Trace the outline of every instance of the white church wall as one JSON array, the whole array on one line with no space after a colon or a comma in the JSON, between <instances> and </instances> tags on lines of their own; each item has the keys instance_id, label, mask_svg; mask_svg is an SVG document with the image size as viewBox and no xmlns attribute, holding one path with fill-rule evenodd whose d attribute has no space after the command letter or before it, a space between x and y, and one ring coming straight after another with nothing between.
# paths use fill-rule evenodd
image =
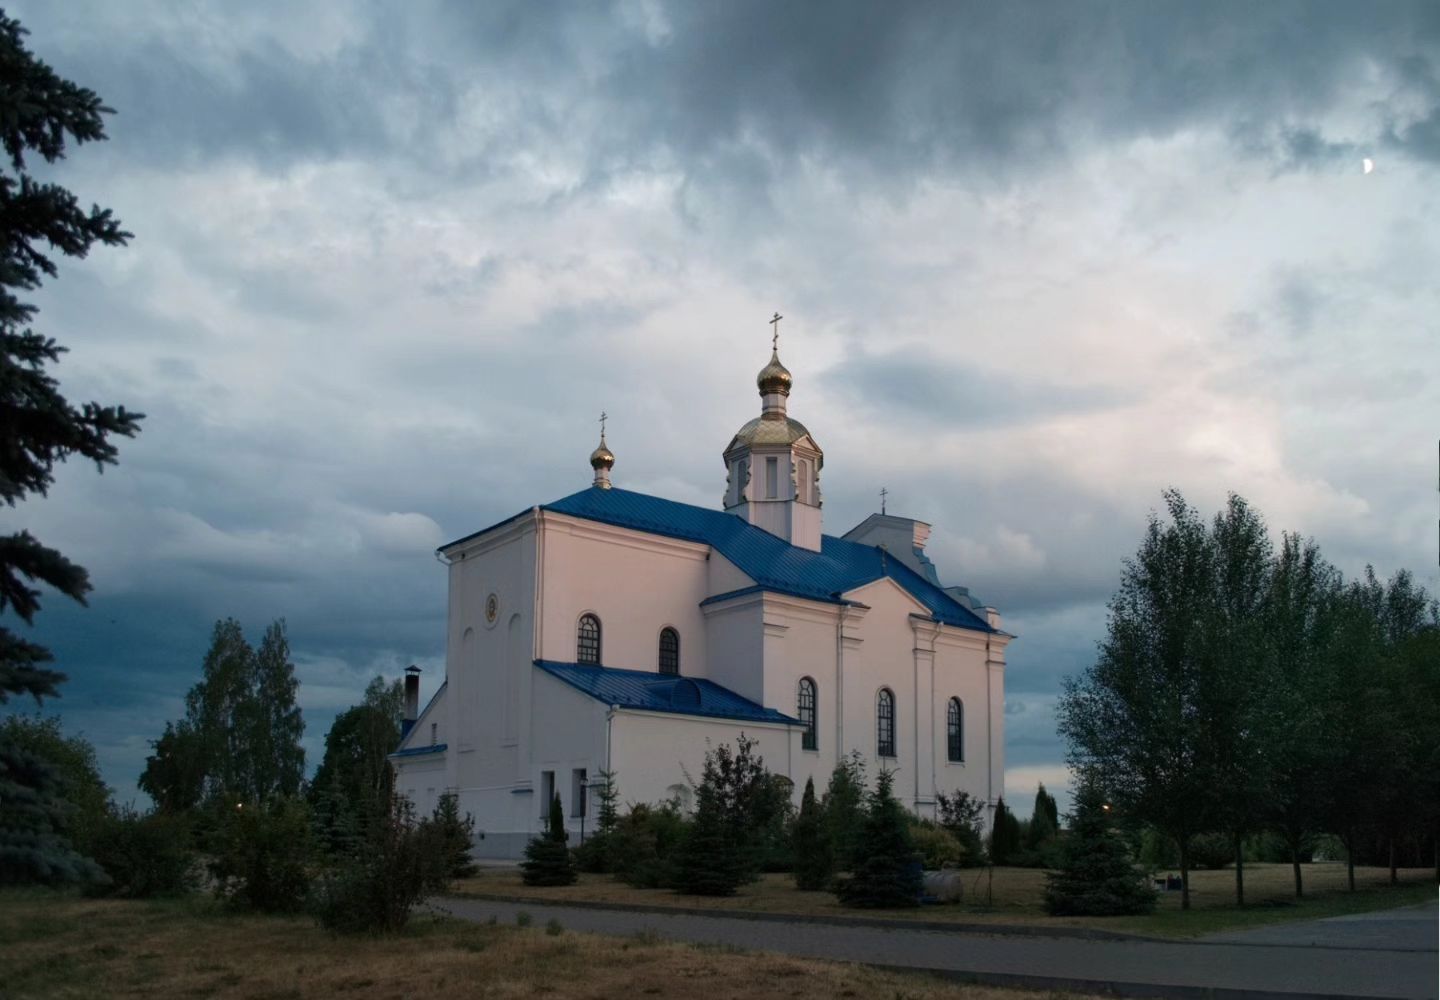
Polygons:
<instances>
[{"instance_id":1,"label":"white church wall","mask_svg":"<svg viewBox=\"0 0 1440 1000\"><path fill-rule=\"evenodd\" d=\"M440 796L448 790L446 782L446 764L442 755L417 759L396 761L396 791L410 801L418 817L432 814Z\"/></svg>"},{"instance_id":2,"label":"white church wall","mask_svg":"<svg viewBox=\"0 0 1440 1000\"><path fill-rule=\"evenodd\" d=\"M985 633L945 627L939 631L934 644L933 753L936 762L935 788L948 794L963 790L979 800L991 804L1003 791L1003 732L999 729L1003 718L1003 677L994 676L987 662ZM963 762L948 761L948 704L951 697L960 697L963 707Z\"/></svg>"},{"instance_id":3,"label":"white church wall","mask_svg":"<svg viewBox=\"0 0 1440 1000\"><path fill-rule=\"evenodd\" d=\"M703 618L698 604L707 596L708 576L706 558L709 547L549 513L544 515L541 623L538 647L542 659L564 662L576 661L576 626L581 615L589 611L600 618L602 630L602 666L658 672L658 639L662 627L674 627L680 634L681 674L707 677Z\"/></svg>"},{"instance_id":4,"label":"white church wall","mask_svg":"<svg viewBox=\"0 0 1440 1000\"><path fill-rule=\"evenodd\" d=\"M816 684L817 751L804 751L797 735L795 745L795 770L792 775L797 785L797 793L802 792L806 778L814 778L818 792L822 792L838 759L836 721L836 627L840 606L802 600L775 594L765 594L763 605L763 634L764 704L795 718L798 712L798 686L801 678L809 676Z\"/></svg>"},{"instance_id":5,"label":"white church wall","mask_svg":"<svg viewBox=\"0 0 1440 1000\"><path fill-rule=\"evenodd\" d=\"M508 788L524 779L527 765L525 754L533 641L536 530L534 517L527 515L485 536L450 548L450 591L447 658L450 709L446 715L450 786L460 789ZM487 815L494 815L494 808L487 806Z\"/></svg>"},{"instance_id":6,"label":"white church wall","mask_svg":"<svg viewBox=\"0 0 1440 1000\"><path fill-rule=\"evenodd\" d=\"M847 750L860 749L872 778L881 768L895 772L895 795L908 807L915 808L918 800L929 800L932 789L919 784L923 776L919 758L928 741L921 742L921 729L917 727L917 714L928 715L922 702L917 713L917 667L911 615L925 611L924 607L887 577L845 594L846 598L869 607L856 631L861 641L851 654L848 650L845 661L844 722ZM888 688L895 697L895 756L882 758L878 754L877 705L881 688Z\"/></svg>"},{"instance_id":7,"label":"white church wall","mask_svg":"<svg viewBox=\"0 0 1440 1000\"><path fill-rule=\"evenodd\" d=\"M749 593L711 604L702 609L706 632L708 678L753 701L764 704L765 690L764 658L762 619L764 597L759 593Z\"/></svg>"},{"instance_id":8,"label":"white church wall","mask_svg":"<svg viewBox=\"0 0 1440 1000\"><path fill-rule=\"evenodd\" d=\"M684 799L689 795L686 771L697 784L702 777L705 751L726 742L733 747L741 734L758 742L753 752L763 757L769 771L795 779L792 745L798 748L798 734L792 742L790 727L766 723L743 722L622 709L615 713L611 734L611 764L622 809L632 803L665 801L678 792Z\"/></svg>"},{"instance_id":9,"label":"white church wall","mask_svg":"<svg viewBox=\"0 0 1440 1000\"><path fill-rule=\"evenodd\" d=\"M747 588L753 585L754 581L725 557L718 552L711 550L707 566L707 596L716 596Z\"/></svg>"}]
</instances>

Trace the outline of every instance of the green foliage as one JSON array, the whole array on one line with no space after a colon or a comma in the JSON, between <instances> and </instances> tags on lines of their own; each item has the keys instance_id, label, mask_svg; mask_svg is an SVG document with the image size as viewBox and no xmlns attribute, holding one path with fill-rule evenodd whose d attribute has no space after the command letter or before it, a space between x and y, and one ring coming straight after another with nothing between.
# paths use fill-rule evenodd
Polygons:
<instances>
[{"instance_id":1,"label":"green foliage","mask_svg":"<svg viewBox=\"0 0 1440 1000\"><path fill-rule=\"evenodd\" d=\"M473 876L478 869L471 857L475 820L467 813L462 817L459 812L457 794L448 792L441 795L432 816L420 824L420 834L427 863L427 889L437 893L445 891L453 880Z\"/></svg>"},{"instance_id":2,"label":"green foliage","mask_svg":"<svg viewBox=\"0 0 1440 1000\"><path fill-rule=\"evenodd\" d=\"M180 896L195 889L197 857L192 847L192 834L188 820L183 816L158 812L142 814L127 806L106 816L95 834L92 851L109 880L92 888L93 894L136 899Z\"/></svg>"},{"instance_id":3,"label":"green foliage","mask_svg":"<svg viewBox=\"0 0 1440 1000\"><path fill-rule=\"evenodd\" d=\"M1229 835L1219 832L1206 832L1192 837L1189 846L1189 860L1192 867L1207 869L1222 869L1235 862L1235 852L1233 840Z\"/></svg>"},{"instance_id":4,"label":"green foliage","mask_svg":"<svg viewBox=\"0 0 1440 1000\"><path fill-rule=\"evenodd\" d=\"M990 857L993 864L1002 866L1009 865L1022 847L1022 833L1019 821L1006 806L1004 801L1001 797L997 802L990 837Z\"/></svg>"},{"instance_id":5,"label":"green foliage","mask_svg":"<svg viewBox=\"0 0 1440 1000\"><path fill-rule=\"evenodd\" d=\"M960 867L973 867L985 864L988 858L985 848L983 828L984 803L962 790L951 796L943 792L937 793L937 804L940 824L958 841L963 851Z\"/></svg>"},{"instance_id":6,"label":"green foliage","mask_svg":"<svg viewBox=\"0 0 1440 1000\"><path fill-rule=\"evenodd\" d=\"M65 820L65 832L76 851L82 854L92 854L94 839L110 815L110 789L103 783L93 745L81 735L65 737L59 717L16 714L0 720L0 745L7 744L29 751L52 767L56 776L58 794L69 807Z\"/></svg>"},{"instance_id":7,"label":"green foliage","mask_svg":"<svg viewBox=\"0 0 1440 1000\"><path fill-rule=\"evenodd\" d=\"M399 744L404 693L401 680L388 684L377 675L367 686L361 702L338 715L327 734L323 758L309 787L309 798L315 813L317 833L324 851L343 851L350 840L364 835L369 823L385 818L393 792L393 771L387 756Z\"/></svg>"},{"instance_id":8,"label":"green foliage","mask_svg":"<svg viewBox=\"0 0 1440 1000\"><path fill-rule=\"evenodd\" d=\"M730 895L741 882L754 878L767 867L780 867L790 855L786 824L791 814L791 786L788 779L767 772L763 759L752 752L756 742L741 733L733 750L725 743L706 751L702 780L696 788L696 810L673 870L674 886L682 892L707 895Z\"/></svg>"},{"instance_id":9,"label":"green foliage","mask_svg":"<svg viewBox=\"0 0 1440 1000\"><path fill-rule=\"evenodd\" d=\"M1080 915L1101 916L1146 913L1154 908L1156 896L1144 875L1132 864L1124 838L1112 823L1111 815L1105 808L1105 795L1097 785L1083 781L1075 797L1075 811L1062 845L1059 870L1047 873L1045 899L1046 911L1053 915Z\"/></svg>"},{"instance_id":10,"label":"green foliage","mask_svg":"<svg viewBox=\"0 0 1440 1000\"><path fill-rule=\"evenodd\" d=\"M1034 850L1052 839L1059 834L1058 808L1055 798L1047 793L1044 787L1041 783L1038 788L1032 817L1026 829L1025 846Z\"/></svg>"},{"instance_id":11,"label":"green foliage","mask_svg":"<svg viewBox=\"0 0 1440 1000\"><path fill-rule=\"evenodd\" d=\"M203 666L203 677L186 695L186 719L168 725L148 760L139 784L161 808L174 811L203 806L218 818L240 802L254 807L272 798L294 796L302 787L304 756L300 743L304 725L295 699L297 688L282 619L268 627L258 653L249 645L237 620L217 621Z\"/></svg>"},{"instance_id":12,"label":"green foliage","mask_svg":"<svg viewBox=\"0 0 1440 1000\"><path fill-rule=\"evenodd\" d=\"M216 840L215 856L210 865L218 896L237 909L277 913L294 913L303 909L309 888L310 869L314 856L310 810L302 799L273 798L261 806L240 804L222 818Z\"/></svg>"},{"instance_id":13,"label":"green foliage","mask_svg":"<svg viewBox=\"0 0 1440 1000\"><path fill-rule=\"evenodd\" d=\"M624 882L639 888L673 887L680 847L685 841L689 825L673 801L656 806L641 803L632 805L617 825L612 841L610 855L614 873Z\"/></svg>"},{"instance_id":14,"label":"green foliage","mask_svg":"<svg viewBox=\"0 0 1440 1000\"><path fill-rule=\"evenodd\" d=\"M66 789L60 771L54 764L28 749L11 741L0 740L0 885L32 883L51 885L91 883L104 880L104 874L94 862L75 851L68 837L69 824L76 809L65 799Z\"/></svg>"},{"instance_id":15,"label":"green foliage","mask_svg":"<svg viewBox=\"0 0 1440 1000\"><path fill-rule=\"evenodd\" d=\"M803 890L821 890L827 888L834 873L834 859L831 842L824 826L821 808L816 798L813 779L807 779L798 815L792 827L792 838L794 862L794 877L797 888Z\"/></svg>"},{"instance_id":16,"label":"green foliage","mask_svg":"<svg viewBox=\"0 0 1440 1000\"><path fill-rule=\"evenodd\" d=\"M573 884L578 878L566 843L568 836L565 829L561 801L557 793L553 798L549 808L546 832L530 841L525 848L525 861L521 863L523 881L527 886L557 886Z\"/></svg>"},{"instance_id":17,"label":"green foliage","mask_svg":"<svg viewBox=\"0 0 1440 1000\"><path fill-rule=\"evenodd\" d=\"M883 771L878 775L875 790L867 797L865 817L855 844L855 859L851 876L837 881L836 891L842 905L867 908L917 907L922 884L922 869L911 838L907 814L892 794L893 772Z\"/></svg>"},{"instance_id":18,"label":"green foliage","mask_svg":"<svg viewBox=\"0 0 1440 1000\"><path fill-rule=\"evenodd\" d=\"M597 827L574 851L576 866L581 872L610 873L615 872L614 845L616 830L619 824L618 795L613 771L603 770L598 773L600 782L595 791L598 804Z\"/></svg>"},{"instance_id":19,"label":"green foliage","mask_svg":"<svg viewBox=\"0 0 1440 1000\"><path fill-rule=\"evenodd\" d=\"M856 858L856 846L864 823L867 782L865 763L859 751L853 751L838 762L833 771L822 802L822 823L825 834L832 847L836 869L842 871L852 871Z\"/></svg>"},{"instance_id":20,"label":"green foliage","mask_svg":"<svg viewBox=\"0 0 1440 1000\"><path fill-rule=\"evenodd\" d=\"M937 870L947 867L959 867L964 859L964 850L958 839L944 827L932 820L910 817L910 835L915 849L921 860L923 867L928 870Z\"/></svg>"},{"instance_id":21,"label":"green foliage","mask_svg":"<svg viewBox=\"0 0 1440 1000\"><path fill-rule=\"evenodd\" d=\"M1179 855L1177 847L1172 839L1153 826L1145 825L1140 832L1137 858L1140 863L1150 869L1173 868L1178 864Z\"/></svg>"},{"instance_id":22,"label":"green foliage","mask_svg":"<svg viewBox=\"0 0 1440 1000\"><path fill-rule=\"evenodd\" d=\"M433 855L428 854L427 839L416 822L409 801L401 796L393 796L349 852L332 859L316 882L309 907L321 926L338 933L393 934L403 929L414 906L425 897L433 866Z\"/></svg>"},{"instance_id":23,"label":"green foliage","mask_svg":"<svg viewBox=\"0 0 1440 1000\"><path fill-rule=\"evenodd\" d=\"M78 407L67 401L51 371L66 348L29 328L38 309L19 298L59 272L53 254L81 259L94 244L123 245L129 238L109 211L94 205L87 213L70 191L30 175L27 153L53 163L66 155L67 146L105 140L103 115L110 112L95 93L60 77L25 47L22 25L0 12L0 138L6 155L0 163L0 364L0 499L10 508L45 495L54 482L54 466L74 455L95 462L98 469L116 462L118 452L111 437L137 434L142 415L91 402ZM99 869L80 854L70 838L91 835L98 816L77 784L72 754L17 744L0 733L0 882L87 883L99 877ZM86 570L24 530L0 536L0 614L12 612L29 627L40 609L41 584L82 604L91 587ZM0 705L14 696L54 697L65 676L53 668L52 652L0 624Z\"/></svg>"},{"instance_id":24,"label":"green foliage","mask_svg":"<svg viewBox=\"0 0 1440 1000\"><path fill-rule=\"evenodd\" d=\"M137 434L142 415L94 403L72 406L47 368L57 364L65 348L28 328L38 309L18 297L59 273L52 254L82 259L94 244L123 245L130 238L109 211L95 206L86 212L72 193L57 184L37 180L30 174L27 152L52 164L66 155L68 145L105 140L103 115L110 112L95 93L61 77L26 49L20 22L0 14L0 67L6 85L0 91L0 138L5 150L0 182L0 372L0 500L12 508L28 498L45 495L54 482L54 466L74 455L93 461L98 468L115 464L118 452L110 437ZM28 626L40 608L38 582L83 604L91 586L86 571L24 531L0 537L0 612L11 610ZM53 658L49 651L0 626L0 704L16 693L41 698L54 696L65 675L46 666ZM56 870L73 867L65 861Z\"/></svg>"}]
</instances>

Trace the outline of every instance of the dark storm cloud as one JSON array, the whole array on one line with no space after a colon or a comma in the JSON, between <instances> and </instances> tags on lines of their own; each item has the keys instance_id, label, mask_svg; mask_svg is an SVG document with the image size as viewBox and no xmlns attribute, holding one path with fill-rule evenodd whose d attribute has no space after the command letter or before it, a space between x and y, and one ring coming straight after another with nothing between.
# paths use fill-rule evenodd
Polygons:
<instances>
[{"instance_id":1,"label":"dark storm cloud","mask_svg":"<svg viewBox=\"0 0 1440 1000\"><path fill-rule=\"evenodd\" d=\"M974 366L940 362L933 358L921 359L912 352L854 357L820 375L825 387L838 391L850 404L889 414L898 414L928 425L961 429L1003 426L1068 413L1085 412L1122 404L1127 397L1114 389L1050 384L1037 380L1003 375Z\"/></svg>"},{"instance_id":2,"label":"dark storm cloud","mask_svg":"<svg viewBox=\"0 0 1440 1000\"><path fill-rule=\"evenodd\" d=\"M1084 146L1214 124L1235 134L1240 150L1276 158L1281 169L1309 166L1351 152L1351 142L1327 138L1316 119L1373 64L1390 71L1431 113L1402 123L1388 103L1374 108L1367 136L1422 159L1440 156L1440 92L1432 63L1440 38L1440 6L1387 3L1384 18L1358 3L875 3L776 4L757 2L662 6L649 26L626 5L528 3L379 8L357 13L357 37L324 54L303 59L269 40L226 56L194 46L183 24L134 46L96 38L58 51L55 62L82 75L128 117L110 154L157 160L242 156L270 165L367 153L399 158L462 187L496 168L516 149L584 141L584 183L603 182L615 172L678 161L689 180L740 196L762 197L772 175L803 155L843 168L854 181L974 168L992 176L1043 165ZM474 109L508 119L455 157L436 155Z\"/></svg>"}]
</instances>

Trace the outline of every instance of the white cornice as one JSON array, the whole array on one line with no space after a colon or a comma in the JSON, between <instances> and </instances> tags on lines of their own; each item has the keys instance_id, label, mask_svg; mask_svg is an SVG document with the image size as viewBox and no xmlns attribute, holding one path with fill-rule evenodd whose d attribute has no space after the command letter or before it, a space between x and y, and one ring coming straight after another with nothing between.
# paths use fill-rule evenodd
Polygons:
<instances>
[{"instance_id":1,"label":"white cornice","mask_svg":"<svg viewBox=\"0 0 1440 1000\"><path fill-rule=\"evenodd\" d=\"M547 530L583 538L593 539L640 550L704 561L711 551L709 545L681 540L636 529L626 528L549 511L541 510L540 516Z\"/></svg>"},{"instance_id":2,"label":"white cornice","mask_svg":"<svg viewBox=\"0 0 1440 1000\"><path fill-rule=\"evenodd\" d=\"M470 558L483 554L534 531L540 508L534 508L481 534L458 541L438 550L452 562Z\"/></svg>"}]
</instances>

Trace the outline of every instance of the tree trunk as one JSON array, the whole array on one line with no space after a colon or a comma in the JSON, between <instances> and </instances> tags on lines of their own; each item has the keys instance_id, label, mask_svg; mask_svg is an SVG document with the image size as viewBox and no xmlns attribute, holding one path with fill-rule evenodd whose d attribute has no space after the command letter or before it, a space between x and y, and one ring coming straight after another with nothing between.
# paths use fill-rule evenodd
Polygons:
<instances>
[{"instance_id":1,"label":"tree trunk","mask_svg":"<svg viewBox=\"0 0 1440 1000\"><path fill-rule=\"evenodd\" d=\"M1244 906L1243 838L1238 831L1234 834L1235 852L1236 904L1240 907Z\"/></svg>"},{"instance_id":2,"label":"tree trunk","mask_svg":"<svg viewBox=\"0 0 1440 1000\"><path fill-rule=\"evenodd\" d=\"M1397 865L1395 838L1391 835L1388 842L1389 874L1391 884L1398 884Z\"/></svg>"},{"instance_id":3,"label":"tree trunk","mask_svg":"<svg viewBox=\"0 0 1440 1000\"><path fill-rule=\"evenodd\" d=\"M1347 853L1348 888L1352 893L1355 889L1354 860L1354 839L1353 832L1347 832L1346 836L1342 839Z\"/></svg>"},{"instance_id":4,"label":"tree trunk","mask_svg":"<svg viewBox=\"0 0 1440 1000\"><path fill-rule=\"evenodd\" d=\"M1190 909L1190 894L1188 877L1189 873L1189 863L1188 836L1179 838L1179 850L1182 887L1181 908L1183 912Z\"/></svg>"},{"instance_id":5,"label":"tree trunk","mask_svg":"<svg viewBox=\"0 0 1440 1000\"><path fill-rule=\"evenodd\" d=\"M1303 898L1303 893L1300 840L1297 838L1291 841L1293 870L1295 889L1295 895L1297 899Z\"/></svg>"}]
</instances>

